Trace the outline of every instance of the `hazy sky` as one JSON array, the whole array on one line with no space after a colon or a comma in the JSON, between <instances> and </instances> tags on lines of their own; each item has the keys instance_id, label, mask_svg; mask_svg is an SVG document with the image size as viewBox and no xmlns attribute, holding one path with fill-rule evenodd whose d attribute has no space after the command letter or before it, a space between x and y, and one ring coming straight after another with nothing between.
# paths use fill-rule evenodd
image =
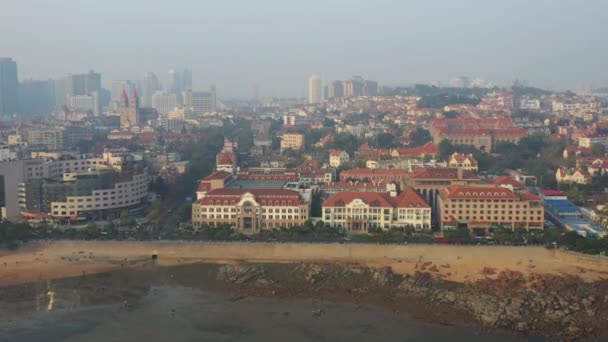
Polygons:
<instances>
[{"instance_id":1,"label":"hazy sky","mask_svg":"<svg viewBox=\"0 0 608 342\"><path fill-rule=\"evenodd\" d=\"M93 69L102 73L104 87L116 79L141 79L145 71L154 71L164 81L170 68L186 66L193 69L194 88L205 88L210 82L217 85L219 96L251 96L253 86L258 85L261 95L304 96L308 76L316 72L326 80L347 78L356 74L389 85L448 80L463 75L502 82L525 78L535 85L558 88L573 87L583 82L608 80L608 0L421 0L417 1L395 0L304 0L163 0L3 0L0 12L0 55L17 59L21 79L36 78L44 79Z\"/></svg>"}]
</instances>

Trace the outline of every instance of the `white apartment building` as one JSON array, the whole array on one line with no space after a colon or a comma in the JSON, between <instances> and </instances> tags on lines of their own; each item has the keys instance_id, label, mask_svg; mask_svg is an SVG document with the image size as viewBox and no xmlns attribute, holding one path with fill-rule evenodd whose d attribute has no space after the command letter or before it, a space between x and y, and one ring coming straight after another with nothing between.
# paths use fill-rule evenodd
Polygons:
<instances>
[{"instance_id":1,"label":"white apartment building","mask_svg":"<svg viewBox=\"0 0 608 342\"><path fill-rule=\"evenodd\" d=\"M152 108L156 109L159 115L164 118L168 117L169 112L173 110L177 105L177 100L176 95L172 93L162 92L158 91L152 95Z\"/></svg>"},{"instance_id":2,"label":"white apartment building","mask_svg":"<svg viewBox=\"0 0 608 342\"><path fill-rule=\"evenodd\" d=\"M312 75L308 81L308 104L320 104L323 100L323 89L322 82L320 77L316 75Z\"/></svg>"}]
</instances>

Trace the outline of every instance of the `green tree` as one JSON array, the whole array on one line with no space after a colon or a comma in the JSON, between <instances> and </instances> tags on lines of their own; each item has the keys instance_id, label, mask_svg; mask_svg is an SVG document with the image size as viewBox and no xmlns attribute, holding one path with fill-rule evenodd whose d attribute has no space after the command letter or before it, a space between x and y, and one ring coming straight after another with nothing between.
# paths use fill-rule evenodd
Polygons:
<instances>
[{"instance_id":1,"label":"green tree","mask_svg":"<svg viewBox=\"0 0 608 342\"><path fill-rule=\"evenodd\" d=\"M99 238L99 230L95 222L90 222L86 225L85 230L85 234L87 239L94 239Z\"/></svg>"},{"instance_id":2,"label":"green tree","mask_svg":"<svg viewBox=\"0 0 608 342\"><path fill-rule=\"evenodd\" d=\"M469 243L473 240L472 239L471 235L468 229L464 227L459 227L455 229L444 230L443 235L448 239L458 243Z\"/></svg>"},{"instance_id":3,"label":"green tree","mask_svg":"<svg viewBox=\"0 0 608 342\"><path fill-rule=\"evenodd\" d=\"M455 111L446 111L448 112L444 112L443 115L444 118L457 118L461 115L457 112Z\"/></svg>"},{"instance_id":4,"label":"green tree","mask_svg":"<svg viewBox=\"0 0 608 342\"><path fill-rule=\"evenodd\" d=\"M442 160L449 160L450 156L456 151L456 148L449 140L445 139L440 142L438 146L439 150L439 158Z\"/></svg>"},{"instance_id":5,"label":"green tree","mask_svg":"<svg viewBox=\"0 0 608 342\"><path fill-rule=\"evenodd\" d=\"M119 220L120 226L128 226L129 224L130 215L128 210L124 209L126 210L122 210L120 216Z\"/></svg>"},{"instance_id":6,"label":"green tree","mask_svg":"<svg viewBox=\"0 0 608 342\"><path fill-rule=\"evenodd\" d=\"M600 157L605 156L606 154L606 148L604 145L596 143L591 146L591 151L593 156Z\"/></svg>"},{"instance_id":7,"label":"green tree","mask_svg":"<svg viewBox=\"0 0 608 342\"><path fill-rule=\"evenodd\" d=\"M412 142L411 145L414 147L423 145L430 141L431 141L431 136L429 131L423 128L419 127L417 129L412 132L411 132L409 137Z\"/></svg>"},{"instance_id":8,"label":"green tree","mask_svg":"<svg viewBox=\"0 0 608 342\"><path fill-rule=\"evenodd\" d=\"M380 133L376 136L377 146L380 148L391 148L395 146L395 137L393 134L389 133Z\"/></svg>"}]
</instances>

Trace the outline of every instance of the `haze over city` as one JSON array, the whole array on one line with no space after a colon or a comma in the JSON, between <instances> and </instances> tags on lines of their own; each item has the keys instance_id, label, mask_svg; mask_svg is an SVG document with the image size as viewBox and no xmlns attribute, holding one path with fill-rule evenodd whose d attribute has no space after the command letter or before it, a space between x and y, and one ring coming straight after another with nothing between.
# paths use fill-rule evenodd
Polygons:
<instances>
[{"instance_id":1,"label":"haze over city","mask_svg":"<svg viewBox=\"0 0 608 342\"><path fill-rule=\"evenodd\" d=\"M608 45L608 1L522 0L376 0L157 1L153 0L5 0L0 9L0 341L388 341L511 342L531 340L608 341Z\"/></svg>"},{"instance_id":2,"label":"haze over city","mask_svg":"<svg viewBox=\"0 0 608 342\"><path fill-rule=\"evenodd\" d=\"M184 0L176 2L124 1L36 1L15 2L3 7L0 23L0 56L10 56L18 62L20 79L47 79L92 69L102 74L104 88L117 79L140 79L145 72L154 71L165 81L168 69L188 67L193 70L194 86L203 89L213 82L224 97L251 97L253 87L257 85L262 96L306 96L305 81L310 74L319 74L326 82L358 75L392 86L435 81L447 82L458 76L477 77L503 85L522 78L537 86L555 89L571 89L589 82L601 84L608 78L608 69L604 67L608 54L605 42L607 3L599 1L582 2L530 1L372 1L252 1L206 2Z\"/></svg>"}]
</instances>

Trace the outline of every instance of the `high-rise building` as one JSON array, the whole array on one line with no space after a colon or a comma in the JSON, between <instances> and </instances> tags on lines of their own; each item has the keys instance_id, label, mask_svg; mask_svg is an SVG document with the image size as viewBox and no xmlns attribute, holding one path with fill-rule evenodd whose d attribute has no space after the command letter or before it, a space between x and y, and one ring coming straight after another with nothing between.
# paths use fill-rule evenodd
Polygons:
<instances>
[{"instance_id":1,"label":"high-rise building","mask_svg":"<svg viewBox=\"0 0 608 342\"><path fill-rule=\"evenodd\" d=\"M192 80L192 71L186 68L182 71L181 79L182 83L181 84L182 90L191 89L192 89L193 85Z\"/></svg>"},{"instance_id":2,"label":"high-rise building","mask_svg":"<svg viewBox=\"0 0 608 342\"><path fill-rule=\"evenodd\" d=\"M19 111L18 104L19 106L18 94L19 88L17 68L16 62L10 58L0 58L0 115L4 116L13 115Z\"/></svg>"},{"instance_id":3,"label":"high-rise building","mask_svg":"<svg viewBox=\"0 0 608 342\"><path fill-rule=\"evenodd\" d=\"M323 98L323 91L322 82L320 77L316 75L312 75L309 79L308 86L308 104L318 104L322 102Z\"/></svg>"},{"instance_id":4,"label":"high-rise building","mask_svg":"<svg viewBox=\"0 0 608 342\"><path fill-rule=\"evenodd\" d=\"M164 118L167 118L169 112L174 109L177 105L177 100L175 95L176 94L158 91L152 96L152 108L156 109L159 115Z\"/></svg>"},{"instance_id":5,"label":"high-rise building","mask_svg":"<svg viewBox=\"0 0 608 342\"><path fill-rule=\"evenodd\" d=\"M157 76L151 72L147 72L144 77L142 84L141 91L142 89L141 103L143 107L152 107L152 97L156 91L160 90L159 82Z\"/></svg>"},{"instance_id":6,"label":"high-rise building","mask_svg":"<svg viewBox=\"0 0 608 342\"><path fill-rule=\"evenodd\" d=\"M449 86L455 88L468 88L469 86L469 78L465 76L461 76L461 77L454 79L449 82Z\"/></svg>"},{"instance_id":7,"label":"high-rise building","mask_svg":"<svg viewBox=\"0 0 608 342\"><path fill-rule=\"evenodd\" d=\"M181 88L181 76L180 72L173 69L169 70L169 83L167 89L167 91L179 97L181 94L182 89Z\"/></svg>"},{"instance_id":8,"label":"high-rise building","mask_svg":"<svg viewBox=\"0 0 608 342\"><path fill-rule=\"evenodd\" d=\"M38 128L33 128L27 131L27 141L28 145L31 150L36 150L59 151L64 149L65 143L65 129L62 127L42 127Z\"/></svg>"},{"instance_id":9,"label":"high-rise building","mask_svg":"<svg viewBox=\"0 0 608 342\"><path fill-rule=\"evenodd\" d=\"M33 115L45 115L53 111L55 107L55 101L52 90L51 81L47 80L26 80L19 83L19 108L21 113Z\"/></svg>"},{"instance_id":10,"label":"high-rise building","mask_svg":"<svg viewBox=\"0 0 608 342\"><path fill-rule=\"evenodd\" d=\"M339 98L344 96L344 86L342 81L338 81L334 80L336 81L332 81L329 87L329 95L328 93L329 98Z\"/></svg>"},{"instance_id":11,"label":"high-rise building","mask_svg":"<svg viewBox=\"0 0 608 342\"><path fill-rule=\"evenodd\" d=\"M136 89L133 90L129 99L125 90L123 90L121 97L121 110L120 121L121 127L130 127L135 126L139 124L139 99L138 94Z\"/></svg>"},{"instance_id":12,"label":"high-rise building","mask_svg":"<svg viewBox=\"0 0 608 342\"><path fill-rule=\"evenodd\" d=\"M69 97L69 109L72 111L89 111L95 115L97 115L100 113L96 113L96 100L94 96L88 95L75 95Z\"/></svg>"},{"instance_id":13,"label":"high-rise building","mask_svg":"<svg viewBox=\"0 0 608 342\"><path fill-rule=\"evenodd\" d=\"M344 96L347 97L354 97L363 96L364 94L364 84L365 82L363 78L359 76L355 76L350 80L345 81L344 84Z\"/></svg>"},{"instance_id":14,"label":"high-rise building","mask_svg":"<svg viewBox=\"0 0 608 342\"><path fill-rule=\"evenodd\" d=\"M60 108L67 105L68 93L68 82L67 78L61 78L59 79L54 79L50 80L52 92L54 98L55 108Z\"/></svg>"},{"instance_id":15,"label":"high-rise building","mask_svg":"<svg viewBox=\"0 0 608 342\"><path fill-rule=\"evenodd\" d=\"M199 117L206 113L216 112L216 96L214 91L196 91L186 90L182 93L183 97L183 103L186 108L191 108L194 115Z\"/></svg>"},{"instance_id":16,"label":"high-rise building","mask_svg":"<svg viewBox=\"0 0 608 342\"><path fill-rule=\"evenodd\" d=\"M377 96L378 94L378 82L369 80L365 80L363 83L363 95L366 96Z\"/></svg>"},{"instance_id":17,"label":"high-rise building","mask_svg":"<svg viewBox=\"0 0 608 342\"><path fill-rule=\"evenodd\" d=\"M185 69L181 72L172 68L169 72L169 82L168 91L176 96L176 99L181 106L182 102L182 92L185 90L192 89L192 73L189 69Z\"/></svg>"},{"instance_id":18,"label":"high-rise building","mask_svg":"<svg viewBox=\"0 0 608 342\"><path fill-rule=\"evenodd\" d=\"M68 76L68 95L72 96L77 95L90 95L94 92L101 92L101 75L93 71L89 71L89 73L83 74L73 74Z\"/></svg>"}]
</instances>

